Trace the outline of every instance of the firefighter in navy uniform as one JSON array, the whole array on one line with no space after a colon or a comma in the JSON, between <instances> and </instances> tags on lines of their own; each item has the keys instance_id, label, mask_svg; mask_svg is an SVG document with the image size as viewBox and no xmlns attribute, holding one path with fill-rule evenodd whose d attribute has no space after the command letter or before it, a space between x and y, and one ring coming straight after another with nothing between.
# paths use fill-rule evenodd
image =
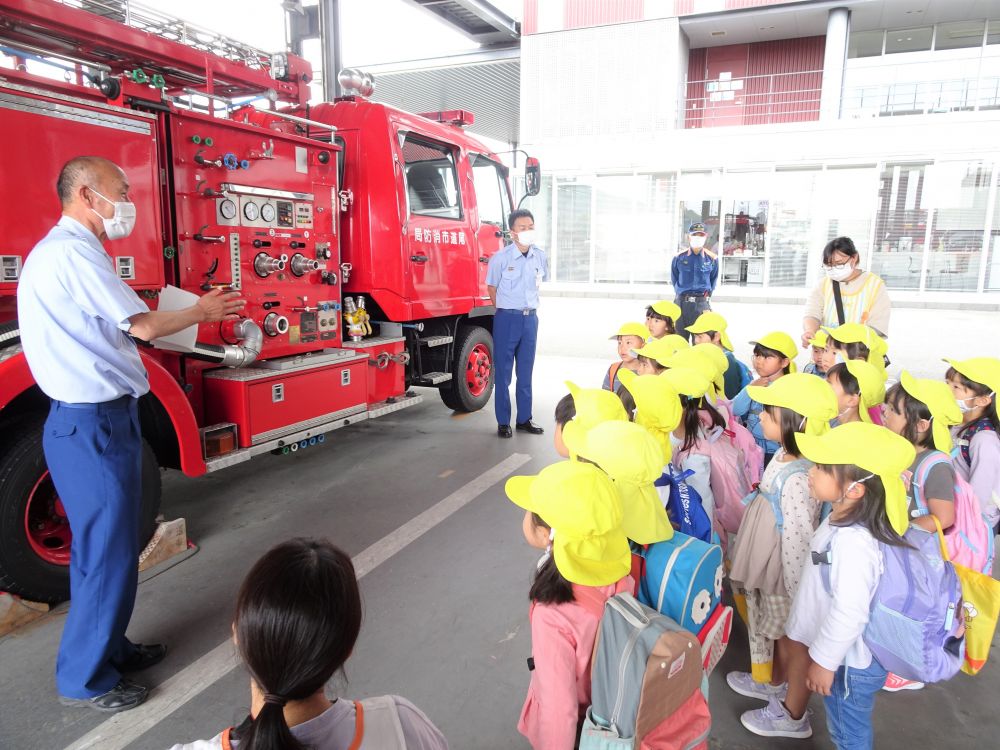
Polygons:
<instances>
[{"instance_id":1,"label":"firefighter in navy uniform","mask_svg":"<svg viewBox=\"0 0 1000 750\"><path fill-rule=\"evenodd\" d=\"M701 313L711 309L710 298L717 283L719 267L717 257L705 248L707 233L704 223L695 223L690 225L688 233L689 248L673 258L671 269L671 277L675 292L675 303L681 308L682 314L675 326L678 334L686 338L690 338L685 326L692 324Z\"/></svg>"}]
</instances>

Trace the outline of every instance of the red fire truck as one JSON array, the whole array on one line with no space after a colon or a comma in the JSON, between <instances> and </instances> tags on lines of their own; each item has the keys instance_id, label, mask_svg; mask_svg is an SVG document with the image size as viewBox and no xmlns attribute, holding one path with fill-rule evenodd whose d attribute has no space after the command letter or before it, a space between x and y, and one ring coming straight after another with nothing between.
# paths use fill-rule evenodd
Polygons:
<instances>
[{"instance_id":1,"label":"red fire truck","mask_svg":"<svg viewBox=\"0 0 1000 750\"><path fill-rule=\"evenodd\" d=\"M216 287L239 290L248 302L241 319L199 326L195 339L140 347L152 391L140 400L144 451L142 512L144 542L154 528L159 505L161 466L198 477L269 452L290 453L322 443L331 431L420 403L411 386L437 387L446 406L463 412L481 409L492 395L492 315L484 278L489 257L502 246L511 197L507 169L493 152L463 130L472 116L462 111L415 115L370 101L371 79L350 70L341 78L353 93L330 103L308 104L311 65L292 54L267 54L175 20L129 10L115 18L107 3L0 0L0 307L0 589L46 603L67 598L71 531L45 465L40 432L49 404L33 380L20 347L15 292L25 257L60 216L54 187L60 166L78 154L105 156L125 169L140 219L130 238L106 245L120 276L154 308L183 292L199 294ZM530 162L528 193L537 192L537 162ZM61 68L62 78L40 73Z\"/></svg>"}]
</instances>

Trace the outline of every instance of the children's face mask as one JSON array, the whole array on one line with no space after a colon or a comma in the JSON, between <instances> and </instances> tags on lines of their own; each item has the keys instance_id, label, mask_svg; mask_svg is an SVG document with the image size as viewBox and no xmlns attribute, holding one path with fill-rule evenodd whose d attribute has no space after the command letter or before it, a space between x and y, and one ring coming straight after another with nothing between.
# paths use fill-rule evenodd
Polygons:
<instances>
[{"instance_id":1,"label":"children's face mask","mask_svg":"<svg viewBox=\"0 0 1000 750\"><path fill-rule=\"evenodd\" d=\"M956 403L959 409L964 414L970 412L979 407L968 404L968 402L978 397L977 395L966 399L956 399ZM995 392L992 392L987 396L991 398L995 395Z\"/></svg>"}]
</instances>

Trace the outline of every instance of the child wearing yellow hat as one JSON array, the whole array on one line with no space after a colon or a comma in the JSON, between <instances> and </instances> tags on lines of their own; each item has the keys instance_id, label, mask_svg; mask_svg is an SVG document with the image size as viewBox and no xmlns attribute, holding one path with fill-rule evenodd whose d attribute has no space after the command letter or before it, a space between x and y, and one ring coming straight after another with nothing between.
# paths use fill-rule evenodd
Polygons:
<instances>
[{"instance_id":1,"label":"child wearing yellow hat","mask_svg":"<svg viewBox=\"0 0 1000 750\"><path fill-rule=\"evenodd\" d=\"M646 309L646 325L651 339L660 339L667 335L676 333L675 325L682 315L680 307L672 301L664 300L650 304Z\"/></svg>"},{"instance_id":2,"label":"child wearing yellow hat","mask_svg":"<svg viewBox=\"0 0 1000 750\"><path fill-rule=\"evenodd\" d=\"M820 507L810 493L807 474L812 464L802 457L795 435L802 430L814 435L825 433L837 411L836 397L827 382L800 372L781 378L769 387L749 386L749 396L762 404L761 423L765 437L781 446L761 477L757 496L748 504L732 548L730 579L746 592L748 634L750 643L751 672L730 672L726 681L736 693L765 700L784 698L783 709L796 732L810 731L806 707L809 696L803 680L808 661L801 649L794 648L786 636L785 626L808 553L809 541L819 521ZM757 711L744 713L743 724L754 733L762 727Z\"/></svg>"},{"instance_id":3,"label":"child wearing yellow hat","mask_svg":"<svg viewBox=\"0 0 1000 750\"><path fill-rule=\"evenodd\" d=\"M908 528L905 490L901 476L915 459L915 448L906 440L882 427L860 422L840 426L821 436L797 435L798 444L804 456L816 464L810 471L810 485L817 501L832 503L833 510L813 535L805 568L786 628L787 636L807 651L810 662L806 675L807 688L824 696L829 732L837 747L872 748L871 715L874 697L888 676L865 643L863 635L883 567L882 545L904 545L902 535ZM780 704L770 704L772 727L780 731L787 727ZM829 587L824 582L823 565L829 565ZM772 736L804 736L800 734L781 734Z\"/></svg>"},{"instance_id":4,"label":"child wearing yellow hat","mask_svg":"<svg viewBox=\"0 0 1000 750\"><path fill-rule=\"evenodd\" d=\"M795 342L788 334L781 332L772 332L750 343L754 345L753 356L753 366L758 376L750 385L757 387L770 385L785 375L796 371L794 360L798 352ZM764 435L760 422L760 415L763 409L763 405L755 401L748 395L747 386L742 389L733 400L732 407L733 414L742 421L751 432L764 453L764 466L768 465L779 446L776 442L768 440Z\"/></svg>"},{"instance_id":5,"label":"child wearing yellow hat","mask_svg":"<svg viewBox=\"0 0 1000 750\"><path fill-rule=\"evenodd\" d=\"M651 339L641 348L633 352L636 356L638 364L636 371L638 375L659 375L666 367L665 362L679 350L688 348L690 344L684 339L676 334L670 334L658 339Z\"/></svg>"},{"instance_id":6,"label":"child wearing yellow hat","mask_svg":"<svg viewBox=\"0 0 1000 750\"><path fill-rule=\"evenodd\" d=\"M645 428L660 446L664 465L669 464L672 456L671 435L681 421L682 409L678 392L664 377L640 377L629 371L621 372L622 385L629 393L634 401L636 408L634 416L635 423Z\"/></svg>"},{"instance_id":7,"label":"child wearing yellow hat","mask_svg":"<svg viewBox=\"0 0 1000 750\"><path fill-rule=\"evenodd\" d=\"M812 360L802 369L804 373L825 377L836 362L836 350L826 332L819 329L809 340Z\"/></svg>"},{"instance_id":8,"label":"child wearing yellow hat","mask_svg":"<svg viewBox=\"0 0 1000 750\"><path fill-rule=\"evenodd\" d=\"M602 389L583 389L569 381L565 381L570 392L557 403L555 414L554 447L561 457L568 458L570 454L564 441L563 434L567 424L573 420L584 432L606 421L628 421L628 416L620 398L615 394Z\"/></svg>"},{"instance_id":9,"label":"child wearing yellow hat","mask_svg":"<svg viewBox=\"0 0 1000 750\"><path fill-rule=\"evenodd\" d=\"M866 361L884 370L888 363L887 353L888 345L885 339L880 336L876 330L862 323L846 323L836 327L823 327L822 330L828 334L835 350L839 352L844 360L861 360Z\"/></svg>"},{"instance_id":10,"label":"child wearing yellow hat","mask_svg":"<svg viewBox=\"0 0 1000 750\"><path fill-rule=\"evenodd\" d=\"M604 602L613 595L635 589L630 573L631 558L630 547L621 526L623 515L620 496L610 478L594 464L567 460L545 468L536 476L516 476L507 481L506 493L514 503L525 509L521 530L529 544L546 552L540 561L529 593L533 672L517 728L536 750L572 750L578 737L578 727L590 703L592 658Z\"/></svg>"},{"instance_id":11,"label":"child wearing yellow hat","mask_svg":"<svg viewBox=\"0 0 1000 750\"><path fill-rule=\"evenodd\" d=\"M834 365L827 374L826 379L835 393L838 403L839 411L834 421L834 426L851 422L860 421L883 425L881 405L885 399L885 381L882 369L863 361L856 359Z\"/></svg>"},{"instance_id":12,"label":"child wearing yellow hat","mask_svg":"<svg viewBox=\"0 0 1000 750\"><path fill-rule=\"evenodd\" d=\"M602 386L605 390L617 391L620 386L620 382L617 376L618 370L623 367L637 372L639 365L635 351L643 347L648 333L647 328L641 323L624 323L610 339L617 341L617 353L620 360L611 364L605 376Z\"/></svg>"},{"instance_id":13,"label":"child wearing yellow hat","mask_svg":"<svg viewBox=\"0 0 1000 750\"><path fill-rule=\"evenodd\" d=\"M716 312L709 311L701 314L692 325L687 326L688 333L693 334L694 345L705 344L710 344L717 347L723 351L727 360L727 366L724 372L724 388L725 398L731 401L753 379L749 367L735 357L732 344L726 332L727 323L724 317Z\"/></svg>"},{"instance_id":14,"label":"child wearing yellow hat","mask_svg":"<svg viewBox=\"0 0 1000 750\"><path fill-rule=\"evenodd\" d=\"M964 360L944 360L951 366L945 376L962 415L962 423L955 436L960 456L955 462L956 470L972 487L979 500L983 512L989 523L1000 532L1000 434L1000 420L997 409L997 394L1000 389L1000 359L981 357Z\"/></svg>"}]
</instances>

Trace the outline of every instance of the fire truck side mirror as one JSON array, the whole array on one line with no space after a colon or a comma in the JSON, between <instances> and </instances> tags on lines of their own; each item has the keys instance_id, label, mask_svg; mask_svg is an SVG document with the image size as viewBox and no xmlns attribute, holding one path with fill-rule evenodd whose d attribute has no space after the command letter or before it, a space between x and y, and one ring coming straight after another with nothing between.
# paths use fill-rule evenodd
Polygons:
<instances>
[{"instance_id":1,"label":"fire truck side mirror","mask_svg":"<svg viewBox=\"0 0 1000 750\"><path fill-rule=\"evenodd\" d=\"M541 189L541 171L539 159L530 156L526 161L525 174L525 184L526 194L530 196L538 195Z\"/></svg>"}]
</instances>

